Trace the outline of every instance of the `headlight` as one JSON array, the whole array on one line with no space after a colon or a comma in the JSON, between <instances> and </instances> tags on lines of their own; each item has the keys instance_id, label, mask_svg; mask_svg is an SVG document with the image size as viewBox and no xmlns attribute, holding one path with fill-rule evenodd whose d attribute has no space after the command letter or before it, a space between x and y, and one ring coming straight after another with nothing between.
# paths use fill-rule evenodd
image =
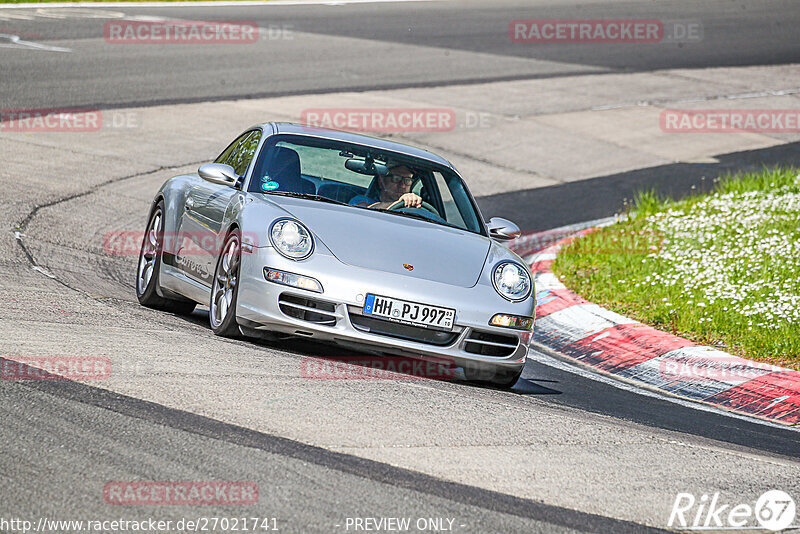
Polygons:
<instances>
[{"instance_id":1,"label":"headlight","mask_svg":"<svg viewBox=\"0 0 800 534\"><path fill-rule=\"evenodd\" d=\"M495 267L492 278L494 287L499 294L510 301L521 301L525 299L529 296L531 288L531 283L530 276L524 268L516 263L512 262L502 262Z\"/></svg>"},{"instance_id":2,"label":"headlight","mask_svg":"<svg viewBox=\"0 0 800 534\"><path fill-rule=\"evenodd\" d=\"M292 219L278 219L271 225L269 236L272 244L278 252L290 259L299 260L308 257L313 251L313 239L310 232L303 224L296 220Z\"/></svg>"}]
</instances>

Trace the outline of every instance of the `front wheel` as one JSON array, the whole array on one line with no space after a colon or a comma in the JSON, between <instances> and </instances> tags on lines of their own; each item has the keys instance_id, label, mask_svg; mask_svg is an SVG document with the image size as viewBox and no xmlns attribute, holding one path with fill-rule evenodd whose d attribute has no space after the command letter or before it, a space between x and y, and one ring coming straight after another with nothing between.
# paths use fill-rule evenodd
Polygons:
<instances>
[{"instance_id":1,"label":"front wheel","mask_svg":"<svg viewBox=\"0 0 800 534\"><path fill-rule=\"evenodd\" d=\"M236 310L241 262L241 240L239 230L233 230L226 239L217 263L214 276L209 307L209 318L211 327L214 334L225 337L238 337L240 332L236 319Z\"/></svg>"},{"instance_id":2,"label":"front wheel","mask_svg":"<svg viewBox=\"0 0 800 534\"><path fill-rule=\"evenodd\" d=\"M159 274L162 258L164 238L164 201L160 200L151 214L143 240L139 256L135 286L137 298L140 304L144 306L180 314L190 314L194 309L196 305L193 301L174 300L159 296L157 290L159 282Z\"/></svg>"},{"instance_id":3,"label":"front wheel","mask_svg":"<svg viewBox=\"0 0 800 534\"><path fill-rule=\"evenodd\" d=\"M464 368L465 376L468 381L484 384L501 389L511 389L517 382L522 374L523 368L513 370L509 370L499 367L494 369L474 368L468 366Z\"/></svg>"}]
</instances>

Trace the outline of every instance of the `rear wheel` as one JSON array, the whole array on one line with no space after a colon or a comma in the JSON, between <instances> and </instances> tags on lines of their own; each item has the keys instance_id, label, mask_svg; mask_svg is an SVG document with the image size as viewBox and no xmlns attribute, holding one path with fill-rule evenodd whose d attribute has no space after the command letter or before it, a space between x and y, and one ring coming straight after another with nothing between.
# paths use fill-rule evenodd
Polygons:
<instances>
[{"instance_id":1,"label":"rear wheel","mask_svg":"<svg viewBox=\"0 0 800 534\"><path fill-rule=\"evenodd\" d=\"M214 276L209 307L209 317L211 328L215 334L225 337L239 337L240 331L236 319L236 310L241 262L241 238L238 230L233 230L226 239L217 263Z\"/></svg>"},{"instance_id":2,"label":"rear wheel","mask_svg":"<svg viewBox=\"0 0 800 534\"><path fill-rule=\"evenodd\" d=\"M140 304L144 306L180 314L190 314L194 309L196 305L193 301L171 299L158 295L157 288L159 284L159 274L162 258L164 238L164 203L162 199L157 204L150 217L140 251L135 285L137 297Z\"/></svg>"}]
</instances>

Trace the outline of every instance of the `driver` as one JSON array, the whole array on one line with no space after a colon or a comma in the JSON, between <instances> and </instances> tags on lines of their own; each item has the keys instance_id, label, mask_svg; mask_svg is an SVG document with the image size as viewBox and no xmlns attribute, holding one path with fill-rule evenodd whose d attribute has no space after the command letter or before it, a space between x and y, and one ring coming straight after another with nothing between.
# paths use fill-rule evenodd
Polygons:
<instances>
[{"instance_id":1,"label":"driver","mask_svg":"<svg viewBox=\"0 0 800 534\"><path fill-rule=\"evenodd\" d=\"M417 194L409 192L414 182L413 175L413 171L405 165L400 164L389 167L388 172L385 176L378 176L377 181L379 199L364 195L357 195L350 202L350 204L372 208L386 208L399 201L403 201L407 208L414 207L419 208L422 204L422 198Z\"/></svg>"}]
</instances>

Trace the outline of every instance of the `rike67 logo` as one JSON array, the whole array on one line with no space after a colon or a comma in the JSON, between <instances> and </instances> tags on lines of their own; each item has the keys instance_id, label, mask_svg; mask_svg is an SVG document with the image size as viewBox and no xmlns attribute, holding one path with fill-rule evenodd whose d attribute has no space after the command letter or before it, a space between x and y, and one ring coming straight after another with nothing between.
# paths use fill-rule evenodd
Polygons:
<instances>
[{"instance_id":1,"label":"rike67 logo","mask_svg":"<svg viewBox=\"0 0 800 534\"><path fill-rule=\"evenodd\" d=\"M690 493L679 493L673 505L667 526L680 530L700 530L704 531L715 530L743 530L754 531L763 530L775 532L800 526L795 524L796 504L790 495L780 490L770 490L763 493L754 503L728 503L721 499L718 492L712 495L704 494L699 498Z\"/></svg>"}]
</instances>

